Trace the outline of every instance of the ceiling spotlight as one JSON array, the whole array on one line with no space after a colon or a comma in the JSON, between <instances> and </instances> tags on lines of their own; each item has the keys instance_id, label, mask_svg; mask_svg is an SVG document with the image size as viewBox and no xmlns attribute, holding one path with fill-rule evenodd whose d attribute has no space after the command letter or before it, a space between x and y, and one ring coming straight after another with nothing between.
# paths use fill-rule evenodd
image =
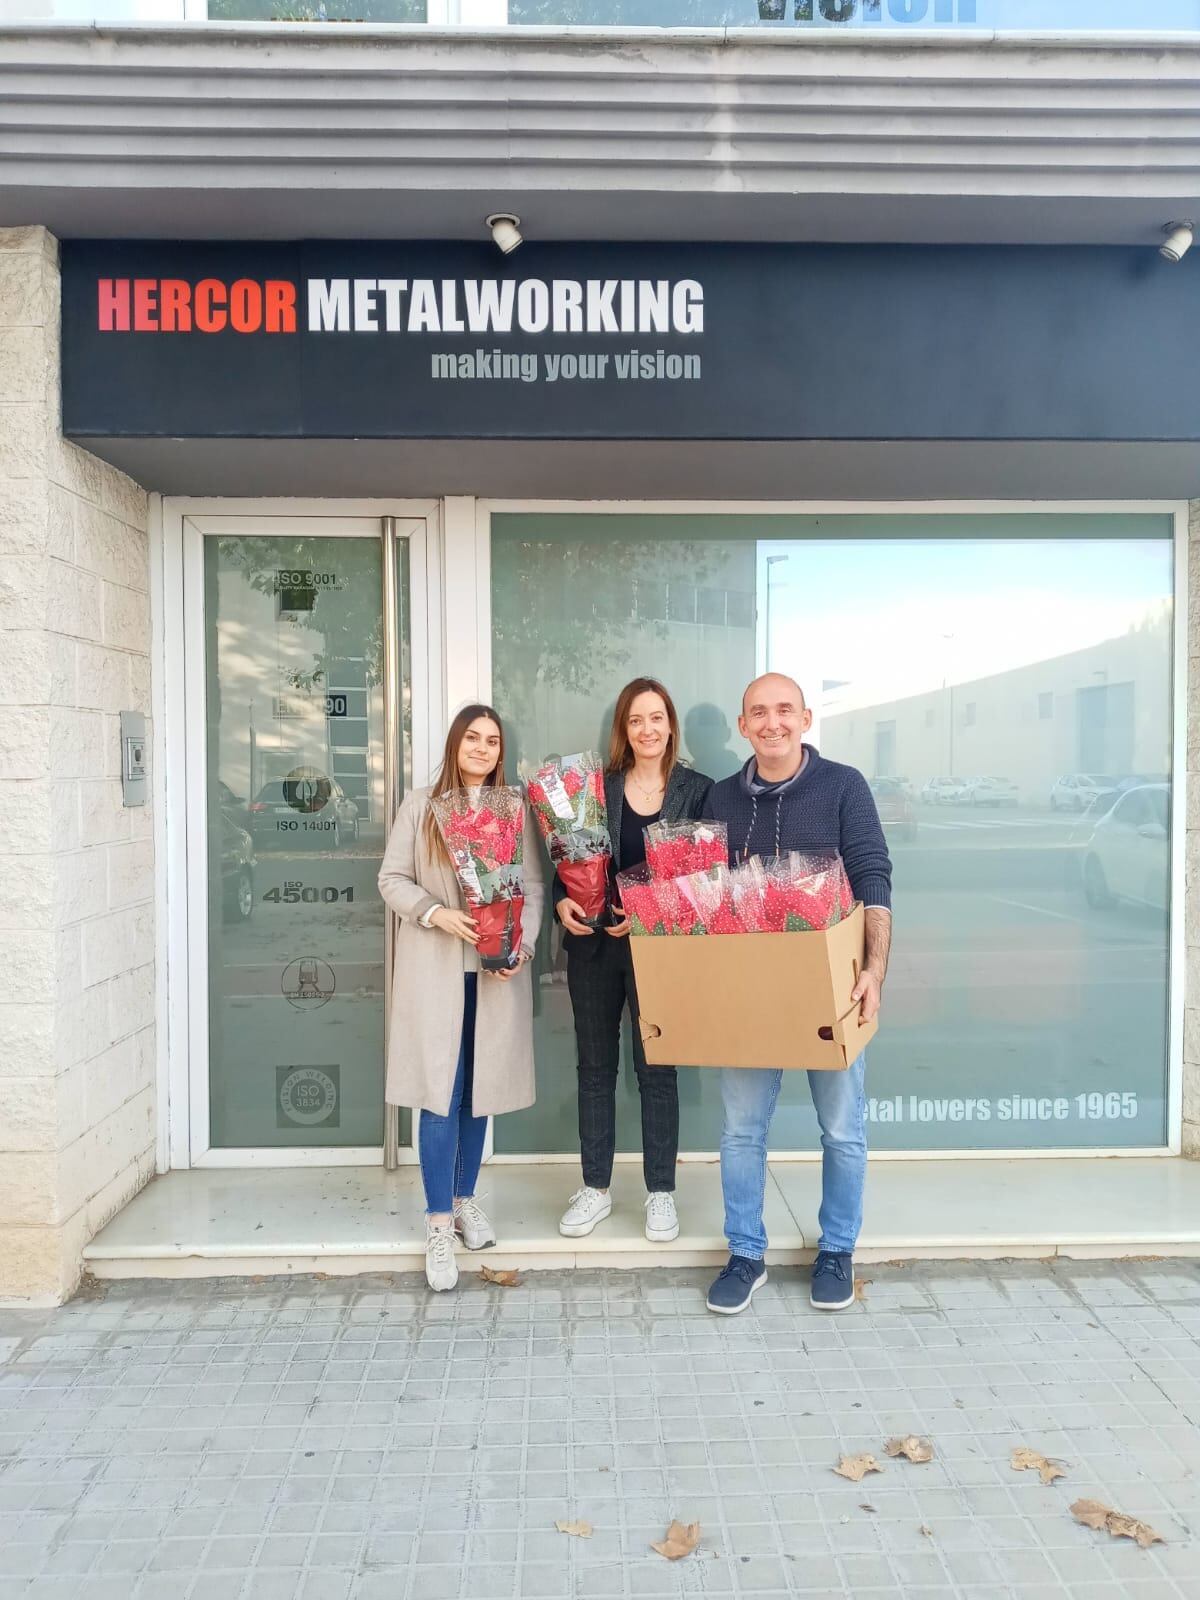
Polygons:
<instances>
[{"instance_id":1,"label":"ceiling spotlight","mask_svg":"<svg viewBox=\"0 0 1200 1600\"><path fill-rule=\"evenodd\" d=\"M502 253L509 254L521 245L523 237L519 230L520 218L514 214L497 213L486 216L485 223L491 230L493 240ZM1187 240L1190 244L1190 230Z\"/></svg>"},{"instance_id":2,"label":"ceiling spotlight","mask_svg":"<svg viewBox=\"0 0 1200 1600\"><path fill-rule=\"evenodd\" d=\"M1164 226L1163 231L1167 236L1159 248L1159 253L1165 260L1177 264L1192 246L1194 229L1192 222L1173 222Z\"/></svg>"}]
</instances>

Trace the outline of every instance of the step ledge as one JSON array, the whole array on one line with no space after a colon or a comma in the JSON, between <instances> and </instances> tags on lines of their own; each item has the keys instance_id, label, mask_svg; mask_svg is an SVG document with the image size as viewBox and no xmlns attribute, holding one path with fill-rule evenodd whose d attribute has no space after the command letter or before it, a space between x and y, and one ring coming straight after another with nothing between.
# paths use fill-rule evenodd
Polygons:
<instances>
[{"instance_id":1,"label":"step ledge","mask_svg":"<svg viewBox=\"0 0 1200 1600\"><path fill-rule=\"evenodd\" d=\"M1109 1250L1119 1254L1200 1250L1200 1230L1183 1230L1168 1234L1131 1230L1116 1237L1110 1234L1074 1232L1047 1239L1045 1235L1016 1233L994 1236L939 1235L926 1238L877 1239L860 1242L855 1257L906 1258L947 1250L969 1255L979 1251L1036 1251L1042 1254L1064 1253L1076 1248ZM233 1259L246 1261L301 1256L307 1258L424 1257L423 1240L319 1244L297 1241L271 1244L153 1245L132 1249L127 1245L88 1244L82 1255L89 1264L109 1260ZM686 1253L727 1254L724 1237L683 1238L665 1247L635 1236L627 1239L567 1242L559 1238L514 1242L507 1252L530 1256L619 1256L623 1257L674 1256ZM797 1252L810 1260L817 1246L785 1236L769 1253ZM491 1259L499 1251L479 1252L482 1259Z\"/></svg>"},{"instance_id":2,"label":"step ledge","mask_svg":"<svg viewBox=\"0 0 1200 1600\"><path fill-rule=\"evenodd\" d=\"M129 1254L107 1253L90 1255L86 1265L95 1277L110 1279L134 1278L237 1277L324 1274L334 1276L419 1270L424 1253L413 1248L385 1251L275 1252L256 1255L211 1250ZM1000 1244L860 1247L855 1256L857 1264L907 1264L935 1260L995 1260L1200 1258L1200 1240L1124 1240L1084 1243L1016 1241ZM581 1253L568 1250L487 1251L459 1257L460 1272L466 1275L488 1266L496 1270L541 1271L708 1267L724 1263L726 1247L713 1249L649 1247L637 1253L621 1249ZM815 1249L782 1247L767 1253L768 1266L811 1265Z\"/></svg>"}]
</instances>

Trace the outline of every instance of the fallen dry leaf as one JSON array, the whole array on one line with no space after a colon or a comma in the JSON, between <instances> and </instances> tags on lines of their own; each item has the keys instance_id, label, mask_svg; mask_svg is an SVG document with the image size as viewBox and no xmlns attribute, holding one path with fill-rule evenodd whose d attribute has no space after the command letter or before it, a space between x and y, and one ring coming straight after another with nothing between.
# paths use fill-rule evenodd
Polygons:
<instances>
[{"instance_id":1,"label":"fallen dry leaf","mask_svg":"<svg viewBox=\"0 0 1200 1600\"><path fill-rule=\"evenodd\" d=\"M925 1525L921 1525L919 1529L921 1535L932 1538L933 1537L933 1533L932 1529Z\"/></svg>"},{"instance_id":2,"label":"fallen dry leaf","mask_svg":"<svg viewBox=\"0 0 1200 1600\"><path fill-rule=\"evenodd\" d=\"M864 1512L873 1513L877 1513L877 1509L874 1505L864 1502L860 1503L860 1507Z\"/></svg>"},{"instance_id":3,"label":"fallen dry leaf","mask_svg":"<svg viewBox=\"0 0 1200 1600\"><path fill-rule=\"evenodd\" d=\"M1038 1452L1026 1447L1013 1448L1011 1455L1011 1466L1014 1471L1037 1470L1044 1485L1052 1484L1057 1478L1066 1476L1065 1469Z\"/></svg>"},{"instance_id":4,"label":"fallen dry leaf","mask_svg":"<svg viewBox=\"0 0 1200 1600\"><path fill-rule=\"evenodd\" d=\"M651 1543L651 1548L668 1560L678 1560L692 1553L700 1542L700 1523L685 1525L673 1519L663 1540Z\"/></svg>"},{"instance_id":5,"label":"fallen dry leaf","mask_svg":"<svg viewBox=\"0 0 1200 1600\"><path fill-rule=\"evenodd\" d=\"M866 1453L853 1456L842 1456L833 1471L853 1482L859 1482L869 1472L879 1472L883 1470L873 1455Z\"/></svg>"},{"instance_id":6,"label":"fallen dry leaf","mask_svg":"<svg viewBox=\"0 0 1200 1600\"><path fill-rule=\"evenodd\" d=\"M865 1291L869 1287L873 1280L856 1278L855 1282L854 1295L855 1300L859 1302L865 1302L867 1298Z\"/></svg>"},{"instance_id":7,"label":"fallen dry leaf","mask_svg":"<svg viewBox=\"0 0 1200 1600\"><path fill-rule=\"evenodd\" d=\"M593 1525L586 1521L581 1520L568 1522L556 1521L555 1526L557 1531L563 1534L583 1538L591 1538L594 1532Z\"/></svg>"},{"instance_id":8,"label":"fallen dry leaf","mask_svg":"<svg viewBox=\"0 0 1200 1600\"><path fill-rule=\"evenodd\" d=\"M1143 1549L1157 1542L1166 1542L1163 1537L1147 1524L1093 1500L1081 1499L1071 1505L1070 1510L1075 1519L1086 1526L1109 1533L1112 1537L1124 1537L1132 1539Z\"/></svg>"},{"instance_id":9,"label":"fallen dry leaf","mask_svg":"<svg viewBox=\"0 0 1200 1600\"><path fill-rule=\"evenodd\" d=\"M933 1459L934 1451L931 1441L917 1436L907 1436L903 1438L894 1438L886 1442L885 1449L888 1456L895 1458L902 1456L913 1463L924 1463Z\"/></svg>"},{"instance_id":10,"label":"fallen dry leaf","mask_svg":"<svg viewBox=\"0 0 1200 1600\"><path fill-rule=\"evenodd\" d=\"M513 1269L503 1270L497 1270L484 1265L481 1269L481 1276L483 1281L497 1284L504 1287L512 1287L519 1286L521 1281L519 1272Z\"/></svg>"}]
</instances>

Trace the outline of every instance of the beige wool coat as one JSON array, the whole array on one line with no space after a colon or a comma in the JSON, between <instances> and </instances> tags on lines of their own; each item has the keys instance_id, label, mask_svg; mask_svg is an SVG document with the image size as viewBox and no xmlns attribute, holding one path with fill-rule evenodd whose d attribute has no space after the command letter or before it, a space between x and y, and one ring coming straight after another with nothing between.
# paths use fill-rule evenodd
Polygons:
<instances>
[{"instance_id":1,"label":"beige wool coat","mask_svg":"<svg viewBox=\"0 0 1200 1600\"><path fill-rule=\"evenodd\" d=\"M428 808L428 788L408 793L402 802L389 837L378 880L382 899L401 919L394 946L394 969L385 1096L388 1103L448 1115L464 1018L463 941L439 929L421 927L418 919L436 904L464 910L464 901L452 868L430 852L423 827ZM526 962L506 981L480 972L478 979L472 1113L478 1117L527 1108L535 1099L532 1023L532 963ZM540 841L527 811L524 844L523 949L532 955L540 927L544 898Z\"/></svg>"}]
</instances>

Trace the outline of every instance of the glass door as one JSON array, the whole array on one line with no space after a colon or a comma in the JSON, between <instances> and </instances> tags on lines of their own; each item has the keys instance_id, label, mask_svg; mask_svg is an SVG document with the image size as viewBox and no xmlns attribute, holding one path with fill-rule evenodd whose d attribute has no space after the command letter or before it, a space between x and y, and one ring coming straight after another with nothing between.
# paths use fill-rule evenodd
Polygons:
<instances>
[{"instance_id":1,"label":"glass door","mask_svg":"<svg viewBox=\"0 0 1200 1600\"><path fill-rule=\"evenodd\" d=\"M376 882L390 821L413 771L413 568L423 568L424 523L385 518L239 518L189 518L184 529L189 575L203 596L203 620L190 643L189 772L203 772L203 805L189 821L194 937L206 957L203 989L193 981L191 1145L193 1161L379 1160L385 1145L384 1071L389 929Z\"/></svg>"}]
</instances>

